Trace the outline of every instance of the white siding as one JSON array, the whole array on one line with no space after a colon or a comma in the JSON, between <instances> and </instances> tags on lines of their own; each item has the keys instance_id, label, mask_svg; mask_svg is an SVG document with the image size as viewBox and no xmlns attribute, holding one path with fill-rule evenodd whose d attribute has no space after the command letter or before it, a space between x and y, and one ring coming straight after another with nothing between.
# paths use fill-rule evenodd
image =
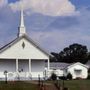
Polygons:
<instances>
[{"instance_id":1,"label":"white siding","mask_svg":"<svg viewBox=\"0 0 90 90\"><path fill-rule=\"evenodd\" d=\"M20 78L22 77L25 78L29 78L31 74L32 78L36 78L34 79L38 78L38 76L39 74L41 78L43 78L43 74L45 67L45 61L43 60L31 60L31 72L29 72L29 60L18 60L18 70L21 72L18 73ZM5 60L0 60L0 78L5 78L4 71L7 70L8 72L8 79L13 79L17 77L16 66L16 60L7 60L3 59ZM20 70L23 69L23 71Z\"/></svg>"},{"instance_id":2,"label":"white siding","mask_svg":"<svg viewBox=\"0 0 90 90\"><path fill-rule=\"evenodd\" d=\"M58 76L61 77L59 76L63 76L64 72L63 74L63 70L57 69L56 70L50 69L51 70L47 70L46 74L49 78L52 74L53 73L54 73Z\"/></svg>"},{"instance_id":3,"label":"white siding","mask_svg":"<svg viewBox=\"0 0 90 90\"><path fill-rule=\"evenodd\" d=\"M18 73L20 77L27 77L29 78L31 74L33 78L38 78L38 74L39 75L42 77L43 77L43 73L45 68L45 60L49 60L49 56L47 55L42 51L30 42L25 38L22 38L22 39L12 45L4 50L3 52L0 52L0 59L4 59L2 60L4 61L0 60L0 76L1 78L6 76L3 75L3 71L6 70L10 73L9 76L12 75L15 77L17 76L16 67L16 60L18 60L18 69L20 72L23 68L23 71ZM29 66L29 60L31 60L31 64L30 65L32 66ZM31 72L29 72L29 69L31 69ZM12 60L13 59L15 60Z\"/></svg>"},{"instance_id":4,"label":"white siding","mask_svg":"<svg viewBox=\"0 0 90 90\"><path fill-rule=\"evenodd\" d=\"M0 60L0 79L3 78L5 78L4 71L6 70L8 72L13 72L13 74L16 70L16 67L15 60L8 60L2 59L4 60Z\"/></svg>"},{"instance_id":5,"label":"white siding","mask_svg":"<svg viewBox=\"0 0 90 90\"><path fill-rule=\"evenodd\" d=\"M21 39L21 40L13 45L7 49L2 53L0 53L0 58L9 58L9 59L11 58L14 59L12 58L16 59L14 58L23 59L48 59L49 57L44 53L37 48L31 43L24 38ZM23 49L22 45L24 41L25 46Z\"/></svg>"},{"instance_id":6,"label":"white siding","mask_svg":"<svg viewBox=\"0 0 90 90\"><path fill-rule=\"evenodd\" d=\"M76 65L71 67L66 71L69 72L72 74L73 78L74 79L78 77L85 78L87 78L88 74L88 69L85 67L81 65ZM75 68L80 68L81 70L81 74L79 75L78 76L75 72Z\"/></svg>"},{"instance_id":7,"label":"white siding","mask_svg":"<svg viewBox=\"0 0 90 90\"><path fill-rule=\"evenodd\" d=\"M4 72L6 70L9 72L15 72L16 70L16 63L15 65L16 61L14 60L0 60L0 72Z\"/></svg>"},{"instance_id":8,"label":"white siding","mask_svg":"<svg viewBox=\"0 0 90 90\"><path fill-rule=\"evenodd\" d=\"M37 60L39 61L35 60L32 60L31 63L31 72L43 72L45 68L45 61Z\"/></svg>"}]
</instances>

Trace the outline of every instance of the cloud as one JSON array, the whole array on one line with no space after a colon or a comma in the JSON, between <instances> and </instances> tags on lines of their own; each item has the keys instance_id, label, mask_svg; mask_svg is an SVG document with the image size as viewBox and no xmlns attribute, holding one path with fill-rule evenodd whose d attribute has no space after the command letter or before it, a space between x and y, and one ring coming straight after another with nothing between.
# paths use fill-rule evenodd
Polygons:
<instances>
[{"instance_id":1,"label":"cloud","mask_svg":"<svg viewBox=\"0 0 90 90\"><path fill-rule=\"evenodd\" d=\"M65 47L69 46L71 44L75 43L79 43L83 45L88 45L86 46L90 47L90 11L88 7L78 10L80 11L80 15L78 16L68 16L63 17L63 15L59 17L60 16L56 17L46 16L46 14L44 15L36 13L33 13L33 14L29 16L25 16L25 25L29 36L36 42L37 42L43 47L50 52L52 51L56 51L58 52L64 48ZM14 38L15 38L18 32L19 20L20 17L18 16L20 15L18 11L17 11L19 7L18 8L16 6L15 9L17 8L16 12L17 13L13 13L13 11L9 8L5 7L0 9L0 45L4 45L10 41ZM16 3L8 4L11 7L13 7L12 4L14 5L19 4L17 1ZM27 4L26 9L31 9L33 10L33 8ZM29 0L24 0L24 2L27 2ZM39 1L41 0L37 0ZM27 7L28 5L28 8Z\"/></svg>"},{"instance_id":2,"label":"cloud","mask_svg":"<svg viewBox=\"0 0 90 90\"><path fill-rule=\"evenodd\" d=\"M53 16L65 16L70 15L74 15L78 12L75 10L75 6L68 0L23 0L23 6L25 10L29 10L33 12L40 13L44 15ZM21 3L22 2L18 1L14 3L10 3L9 5L12 9L13 10L15 11L20 9L20 5Z\"/></svg>"},{"instance_id":3,"label":"cloud","mask_svg":"<svg viewBox=\"0 0 90 90\"><path fill-rule=\"evenodd\" d=\"M82 33L80 32L76 32L75 30L70 32L69 31L65 31L53 30L55 31L50 32L52 31L48 31L42 32L44 31L37 31L39 32L35 31L31 31L30 33L30 37L33 38L34 41L40 44L40 46L46 49L47 51L51 52L55 51L53 52L58 52L62 50L66 47L74 43L78 43L83 45L87 45L85 46L90 47L90 42L89 44L90 40L90 36Z\"/></svg>"},{"instance_id":4,"label":"cloud","mask_svg":"<svg viewBox=\"0 0 90 90\"><path fill-rule=\"evenodd\" d=\"M0 0L0 8L8 4L8 0Z\"/></svg>"},{"instance_id":5,"label":"cloud","mask_svg":"<svg viewBox=\"0 0 90 90\"><path fill-rule=\"evenodd\" d=\"M80 23L79 22L76 16L68 16L64 17L60 17L56 18L53 22L49 24L49 27L52 29L53 28L62 30L63 29L76 26Z\"/></svg>"},{"instance_id":6,"label":"cloud","mask_svg":"<svg viewBox=\"0 0 90 90\"><path fill-rule=\"evenodd\" d=\"M40 43L41 46L42 44L42 48L43 46L46 50L58 52L62 50L64 49L62 48L64 48L70 45L70 44L77 43L84 45L86 45L90 51L90 10L86 9L88 8L83 8L81 9L80 10L80 16L74 17L66 17L64 18L60 17L56 19L55 19L55 23L53 20L53 24L51 20L51 23L51 25L50 23L48 27L47 25L47 21L44 21L44 27L45 25L47 26L43 31L42 27L39 31L33 29L32 27L32 29L28 28L33 31L28 32L30 33L28 34L36 41ZM35 21L35 23L38 22L40 21ZM70 23L67 22L70 20ZM63 28L61 27L62 25L63 27ZM37 18L39 18L38 16ZM56 17L52 17L54 18Z\"/></svg>"}]
</instances>

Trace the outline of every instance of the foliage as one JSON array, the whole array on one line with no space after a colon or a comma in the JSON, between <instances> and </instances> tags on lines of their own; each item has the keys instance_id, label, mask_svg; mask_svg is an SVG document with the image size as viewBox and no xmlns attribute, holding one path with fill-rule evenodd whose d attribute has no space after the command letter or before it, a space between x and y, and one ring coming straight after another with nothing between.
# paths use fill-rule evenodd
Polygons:
<instances>
[{"instance_id":1,"label":"foliage","mask_svg":"<svg viewBox=\"0 0 90 90\"><path fill-rule=\"evenodd\" d=\"M51 57L50 58L50 62L57 62L57 60L58 59L54 58L58 56L58 53L57 56Z\"/></svg>"},{"instance_id":2,"label":"foliage","mask_svg":"<svg viewBox=\"0 0 90 90\"><path fill-rule=\"evenodd\" d=\"M86 46L79 44L76 43L71 45L70 46L63 49L64 50L58 53L53 52L51 53L57 60L59 62L72 63L77 62L86 63L88 60L88 58L90 54L88 54L88 50ZM56 61L56 60L55 59L55 61Z\"/></svg>"},{"instance_id":3,"label":"foliage","mask_svg":"<svg viewBox=\"0 0 90 90\"><path fill-rule=\"evenodd\" d=\"M51 78L51 80L57 80L57 75L54 73L52 73Z\"/></svg>"},{"instance_id":4,"label":"foliage","mask_svg":"<svg viewBox=\"0 0 90 90\"><path fill-rule=\"evenodd\" d=\"M72 74L70 73L67 74L67 79L72 80Z\"/></svg>"},{"instance_id":5,"label":"foliage","mask_svg":"<svg viewBox=\"0 0 90 90\"><path fill-rule=\"evenodd\" d=\"M89 72L87 79L90 79L90 74Z\"/></svg>"},{"instance_id":6,"label":"foliage","mask_svg":"<svg viewBox=\"0 0 90 90\"><path fill-rule=\"evenodd\" d=\"M68 78L65 76L60 76L59 79L62 80L66 80Z\"/></svg>"},{"instance_id":7,"label":"foliage","mask_svg":"<svg viewBox=\"0 0 90 90\"><path fill-rule=\"evenodd\" d=\"M90 67L88 70L88 73L90 73Z\"/></svg>"}]
</instances>

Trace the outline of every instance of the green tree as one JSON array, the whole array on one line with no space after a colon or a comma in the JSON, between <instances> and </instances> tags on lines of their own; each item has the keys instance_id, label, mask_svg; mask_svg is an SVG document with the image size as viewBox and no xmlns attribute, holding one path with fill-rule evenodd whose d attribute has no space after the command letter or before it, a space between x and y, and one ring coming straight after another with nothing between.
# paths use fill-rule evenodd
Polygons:
<instances>
[{"instance_id":1,"label":"green tree","mask_svg":"<svg viewBox=\"0 0 90 90\"><path fill-rule=\"evenodd\" d=\"M90 53L88 56L88 51L88 50L86 46L79 44L76 43L71 45L70 46L63 49L63 51L61 51L61 52L57 54L58 53L55 54L54 52L53 54L55 58L56 58L58 62L62 62L71 63L77 62L86 63L88 61L88 57L89 57L90 57L89 55L90 55Z\"/></svg>"}]
</instances>

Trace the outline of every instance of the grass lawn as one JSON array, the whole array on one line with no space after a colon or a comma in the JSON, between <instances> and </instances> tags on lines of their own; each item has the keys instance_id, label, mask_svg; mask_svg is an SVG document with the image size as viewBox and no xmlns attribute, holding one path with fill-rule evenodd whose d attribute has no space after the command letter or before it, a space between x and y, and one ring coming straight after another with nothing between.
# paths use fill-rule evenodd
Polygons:
<instances>
[{"instance_id":1,"label":"grass lawn","mask_svg":"<svg viewBox=\"0 0 90 90\"><path fill-rule=\"evenodd\" d=\"M0 90L38 90L37 85L35 84L33 84L25 82L21 81L23 82L18 81L20 82L8 82L8 84L5 84L5 82L0 82ZM90 80L65 80L64 82L64 86L69 88L69 90L90 90ZM51 81L45 81L48 83L54 83ZM60 79L60 81L62 87L62 82Z\"/></svg>"},{"instance_id":2,"label":"grass lawn","mask_svg":"<svg viewBox=\"0 0 90 90\"><path fill-rule=\"evenodd\" d=\"M37 85L29 83L21 82L8 82L8 84L5 84L5 82L0 82L0 90L38 90L37 87Z\"/></svg>"},{"instance_id":3,"label":"grass lawn","mask_svg":"<svg viewBox=\"0 0 90 90\"><path fill-rule=\"evenodd\" d=\"M64 81L64 86L69 88L69 90L90 90L90 80L66 80L68 81ZM60 82L62 86L62 81L60 81Z\"/></svg>"}]
</instances>

